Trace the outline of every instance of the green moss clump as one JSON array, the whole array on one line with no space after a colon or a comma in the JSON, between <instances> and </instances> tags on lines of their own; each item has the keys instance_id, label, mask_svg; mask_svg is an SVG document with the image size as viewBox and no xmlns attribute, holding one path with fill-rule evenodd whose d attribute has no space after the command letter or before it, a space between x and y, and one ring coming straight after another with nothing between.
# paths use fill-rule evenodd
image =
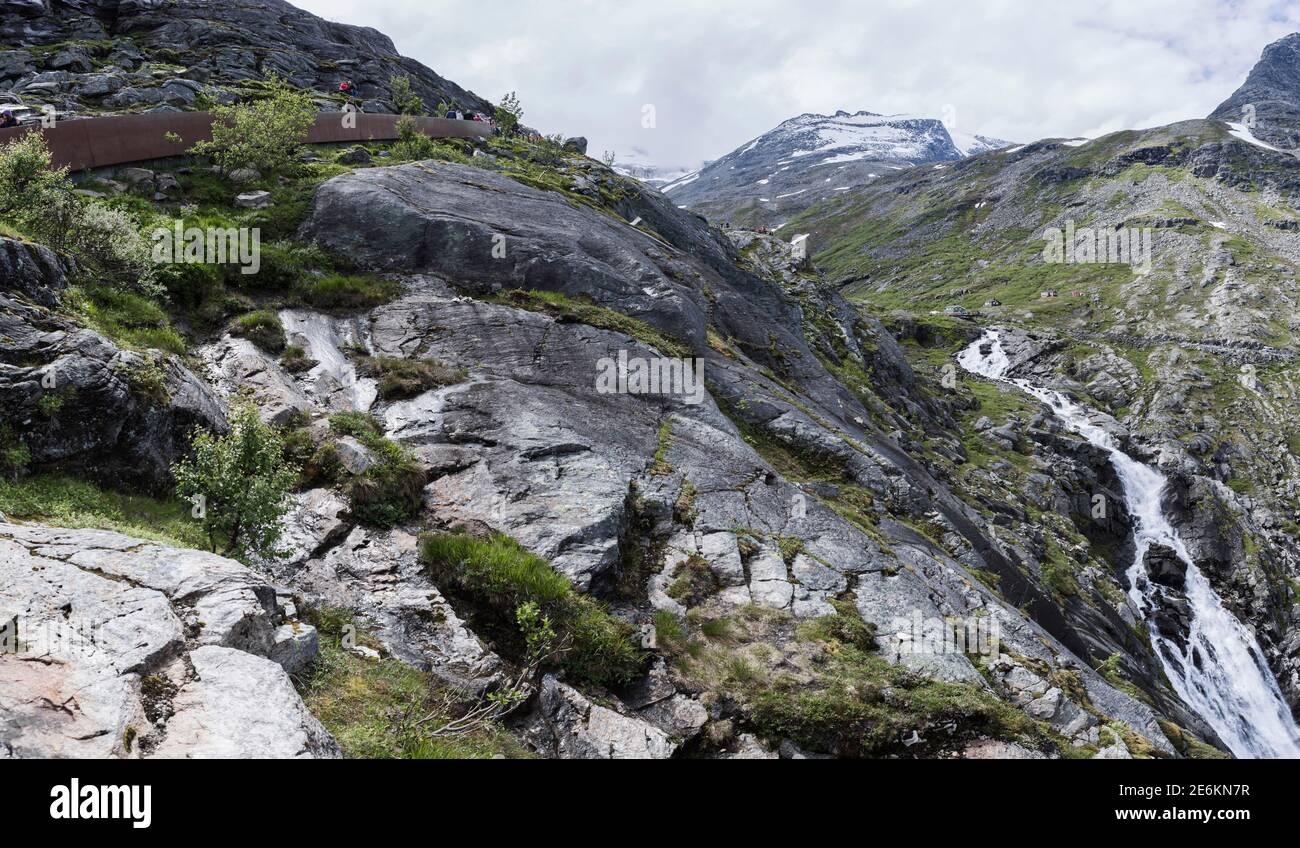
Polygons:
<instances>
[{"instance_id":1,"label":"green moss clump","mask_svg":"<svg viewBox=\"0 0 1300 848\"><path fill-rule=\"evenodd\" d=\"M233 321L230 327L230 334L245 338L268 353L276 354L284 351L287 345L286 335L281 322L277 314L268 310L256 310L242 315Z\"/></svg>"}]
</instances>

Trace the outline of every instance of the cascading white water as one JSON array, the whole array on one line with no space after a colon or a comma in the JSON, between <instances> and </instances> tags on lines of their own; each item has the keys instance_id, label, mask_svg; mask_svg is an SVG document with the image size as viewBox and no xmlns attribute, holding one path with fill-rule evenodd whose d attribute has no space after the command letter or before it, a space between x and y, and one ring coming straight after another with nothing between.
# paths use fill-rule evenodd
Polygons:
<instances>
[{"instance_id":1,"label":"cascading white water","mask_svg":"<svg viewBox=\"0 0 1300 848\"><path fill-rule=\"evenodd\" d=\"M959 354L958 363L968 372L1014 385L1050 406L1067 427L1107 452L1123 486L1128 511L1134 519L1135 559L1127 571L1131 598L1149 621L1155 610L1154 584L1144 577L1144 556L1153 543L1171 548L1187 567L1184 589L1192 614L1186 649L1151 628L1151 636L1172 685L1182 699L1210 725L1236 756L1256 758L1300 758L1300 732L1253 635L1225 608L1206 577L1193 562L1176 530L1165 516L1161 503L1166 477L1120 450L1113 436L1093 421L1091 412L1060 393L1006 377L1010 364L997 332L991 330Z\"/></svg>"},{"instance_id":2,"label":"cascading white water","mask_svg":"<svg viewBox=\"0 0 1300 848\"><path fill-rule=\"evenodd\" d=\"M303 381L309 392L329 409L368 411L377 397L377 385L374 379L358 377L356 367L342 352L341 347L344 343L357 345L365 341L358 330L354 327L317 312L287 309L278 313L289 340L305 342L306 355L318 362L304 377Z\"/></svg>"}]
</instances>

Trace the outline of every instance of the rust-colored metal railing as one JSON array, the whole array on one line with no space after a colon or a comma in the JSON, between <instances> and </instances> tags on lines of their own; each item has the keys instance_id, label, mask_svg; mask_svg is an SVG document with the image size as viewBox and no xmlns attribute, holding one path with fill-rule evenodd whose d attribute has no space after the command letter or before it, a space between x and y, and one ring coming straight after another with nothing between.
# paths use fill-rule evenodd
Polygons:
<instances>
[{"instance_id":1,"label":"rust-colored metal railing","mask_svg":"<svg viewBox=\"0 0 1300 848\"><path fill-rule=\"evenodd\" d=\"M32 124L0 130L0 144L37 130L44 135L54 166L65 166L74 171L182 155L196 142L211 139L213 118L209 112L167 112L65 120L46 128ZM396 129L397 115L335 112L319 113L307 137L308 143L390 140L398 137ZM416 116L417 127L427 135L437 138L464 138L487 137L493 132L487 123ZM180 141L168 140L178 136Z\"/></svg>"}]
</instances>

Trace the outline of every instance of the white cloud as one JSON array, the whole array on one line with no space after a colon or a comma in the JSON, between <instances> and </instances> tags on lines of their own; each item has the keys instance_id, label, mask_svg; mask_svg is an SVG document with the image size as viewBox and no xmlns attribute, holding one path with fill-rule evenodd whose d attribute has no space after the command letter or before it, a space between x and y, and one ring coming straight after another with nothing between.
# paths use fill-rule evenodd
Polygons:
<instances>
[{"instance_id":1,"label":"white cloud","mask_svg":"<svg viewBox=\"0 0 1300 848\"><path fill-rule=\"evenodd\" d=\"M1264 0L1108 0L1084 4L1045 3L1040 0L879 0L868 5L856 0L710 0L670 0L633 4L586 0L538 3L521 0L401 0L296 0L297 5L329 19L376 27L393 38L400 51L491 100L516 89L526 109L525 121L546 132L587 135L593 151L644 149L646 160L669 166L720 156L796 114L846 109L935 115L952 104L960 130L1025 141L1052 136L1094 135L1115 129L1152 126L1206 115L1241 83L1266 44L1300 28L1300 11L1293 3ZM642 105L656 106L657 128L641 127Z\"/></svg>"}]
</instances>

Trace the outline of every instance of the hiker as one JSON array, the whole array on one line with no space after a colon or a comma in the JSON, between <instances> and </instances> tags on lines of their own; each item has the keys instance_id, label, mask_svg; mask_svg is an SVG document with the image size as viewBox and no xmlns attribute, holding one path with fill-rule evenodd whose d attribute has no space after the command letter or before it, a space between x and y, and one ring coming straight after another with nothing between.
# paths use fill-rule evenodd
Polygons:
<instances>
[{"instance_id":1,"label":"hiker","mask_svg":"<svg viewBox=\"0 0 1300 848\"><path fill-rule=\"evenodd\" d=\"M15 127L19 125L18 121L10 110L5 110L0 113L0 129Z\"/></svg>"},{"instance_id":2,"label":"hiker","mask_svg":"<svg viewBox=\"0 0 1300 848\"><path fill-rule=\"evenodd\" d=\"M339 90L342 95L350 97L354 94L354 86L351 80L345 80L339 83Z\"/></svg>"}]
</instances>

